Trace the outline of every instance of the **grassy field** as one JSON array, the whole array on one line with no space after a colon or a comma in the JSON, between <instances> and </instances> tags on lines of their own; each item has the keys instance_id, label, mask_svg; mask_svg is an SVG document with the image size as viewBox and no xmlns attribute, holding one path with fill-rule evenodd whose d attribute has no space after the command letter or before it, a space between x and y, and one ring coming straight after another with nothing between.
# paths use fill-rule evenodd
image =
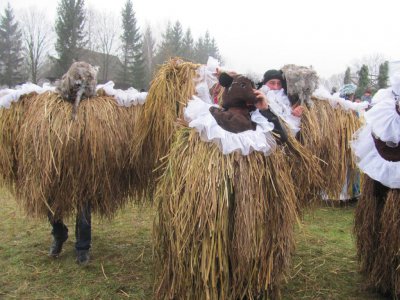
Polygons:
<instances>
[{"instance_id":1,"label":"grassy field","mask_svg":"<svg viewBox=\"0 0 400 300\"><path fill-rule=\"evenodd\" d=\"M88 266L80 267L75 263L74 242L74 220L68 220L70 237L66 243L61 256L57 259L50 259L47 254L51 242L50 227L46 220L38 221L25 218L17 208L14 199L5 190L0 190L0 299L151 299L154 279L152 256L152 220L155 213L151 207L138 207L130 206L111 221L94 218L92 226L93 230L91 260ZM354 207L321 207L305 216L303 223L296 230L297 246L290 275L283 289L283 299L385 299L364 288L363 279L357 272L357 262L355 256L354 238L351 233L353 220Z\"/></svg>"}]
</instances>

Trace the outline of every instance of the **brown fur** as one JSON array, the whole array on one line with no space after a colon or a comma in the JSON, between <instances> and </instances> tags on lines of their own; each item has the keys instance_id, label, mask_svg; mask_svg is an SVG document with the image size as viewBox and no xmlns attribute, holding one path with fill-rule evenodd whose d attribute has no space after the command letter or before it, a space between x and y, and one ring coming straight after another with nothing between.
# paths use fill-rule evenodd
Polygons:
<instances>
[{"instance_id":1,"label":"brown fur","mask_svg":"<svg viewBox=\"0 0 400 300\"><path fill-rule=\"evenodd\" d=\"M97 76L98 68L91 65L85 62L82 61L78 62L74 62L69 69L66 74L63 75L61 80L57 83L57 92L59 92L65 100L73 102L72 117L73 120L76 120L77 116L78 107L80 102L82 98L89 98L95 96L96 90L97 80Z\"/></svg>"},{"instance_id":2,"label":"brown fur","mask_svg":"<svg viewBox=\"0 0 400 300\"><path fill-rule=\"evenodd\" d=\"M394 146L388 146L388 143L386 143L381 140L380 139L373 136L373 138L375 145L376 149L381 157L386 160L389 161L396 162L400 161L400 145Z\"/></svg>"},{"instance_id":3,"label":"brown fur","mask_svg":"<svg viewBox=\"0 0 400 300\"><path fill-rule=\"evenodd\" d=\"M250 113L249 112L254 109L254 105L257 100L253 91L254 87L254 83L245 76L236 74L231 76L233 79L232 84L226 87L225 88L222 95L222 102L223 109L213 107L209 108L211 113L221 127L226 130L235 133L243 132L243 131L256 129L256 124L251 121Z\"/></svg>"}]
</instances>

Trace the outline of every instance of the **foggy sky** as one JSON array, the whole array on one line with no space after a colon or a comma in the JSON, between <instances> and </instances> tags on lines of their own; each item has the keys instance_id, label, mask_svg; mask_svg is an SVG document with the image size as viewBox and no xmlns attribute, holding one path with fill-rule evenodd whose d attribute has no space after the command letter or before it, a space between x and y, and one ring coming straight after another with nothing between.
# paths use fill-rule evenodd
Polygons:
<instances>
[{"instance_id":1,"label":"foggy sky","mask_svg":"<svg viewBox=\"0 0 400 300\"><path fill-rule=\"evenodd\" d=\"M373 1L329 0L322 1L312 0L299 0L274 1L266 0L246 1L206 0L200 1L166 0L141 0L132 2L140 28L150 24L154 34L164 30L168 21L180 21L185 31L189 27L195 40L209 30L211 36L215 38L221 54L225 60L226 66L238 72L245 73L250 72L260 74L271 68L279 68L288 63L314 67L319 75L326 78L334 74L341 73L356 60L381 53L388 61L400 60L400 30L398 12L394 0ZM32 7L44 8L54 24L58 0L13 0L9 1L15 12ZM100 11L112 12L119 17L126 0L85 0L86 7L93 7ZM0 8L2 14L8 0L0 0Z\"/></svg>"}]
</instances>

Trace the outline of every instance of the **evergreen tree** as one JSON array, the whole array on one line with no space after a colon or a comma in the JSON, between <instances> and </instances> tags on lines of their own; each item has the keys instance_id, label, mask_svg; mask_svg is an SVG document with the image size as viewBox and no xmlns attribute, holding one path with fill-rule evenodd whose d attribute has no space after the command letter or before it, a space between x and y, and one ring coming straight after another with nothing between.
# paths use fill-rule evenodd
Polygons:
<instances>
[{"instance_id":1,"label":"evergreen tree","mask_svg":"<svg viewBox=\"0 0 400 300\"><path fill-rule=\"evenodd\" d=\"M359 78L358 81L358 87L355 93L355 97L361 97L369 85L370 83L369 73L368 66L366 65L362 65L361 69L357 73Z\"/></svg>"},{"instance_id":2,"label":"evergreen tree","mask_svg":"<svg viewBox=\"0 0 400 300\"><path fill-rule=\"evenodd\" d=\"M194 41L192 37L191 30L188 28L186 31L184 36L182 40L182 52L181 56L185 59L191 61L194 59Z\"/></svg>"},{"instance_id":3,"label":"evergreen tree","mask_svg":"<svg viewBox=\"0 0 400 300\"><path fill-rule=\"evenodd\" d=\"M195 48L195 56L196 62L203 64L207 63L208 57L211 56L217 59L220 59L219 51L214 38L211 38L211 37L208 31L204 34L204 38L200 37L197 42Z\"/></svg>"},{"instance_id":4,"label":"evergreen tree","mask_svg":"<svg viewBox=\"0 0 400 300\"><path fill-rule=\"evenodd\" d=\"M178 21L176 21L175 24L172 29L171 36L172 40L171 41L173 46L172 51L172 55L175 56L182 56L183 35L183 32L181 23Z\"/></svg>"},{"instance_id":5,"label":"evergreen tree","mask_svg":"<svg viewBox=\"0 0 400 300\"><path fill-rule=\"evenodd\" d=\"M8 5L5 9L0 21L0 83L11 87L23 80L22 67L23 62L22 49L22 34L19 28L19 24L14 18L13 10L8 2Z\"/></svg>"},{"instance_id":6,"label":"evergreen tree","mask_svg":"<svg viewBox=\"0 0 400 300\"><path fill-rule=\"evenodd\" d=\"M176 21L173 27L169 21L167 27L165 31L162 35L162 39L161 44L157 52L156 59L157 63L161 64L173 57L183 56L183 32L181 23L178 21Z\"/></svg>"},{"instance_id":7,"label":"evergreen tree","mask_svg":"<svg viewBox=\"0 0 400 300\"><path fill-rule=\"evenodd\" d=\"M200 63L202 63L206 59L207 55L207 51L205 46L203 37L199 37L195 45L195 55L194 53L195 62Z\"/></svg>"},{"instance_id":8,"label":"evergreen tree","mask_svg":"<svg viewBox=\"0 0 400 300\"><path fill-rule=\"evenodd\" d=\"M58 65L57 75L59 76L66 72L74 60L79 60L79 50L85 46L84 34L85 16L84 0L60 0L57 10L57 18L55 28L57 36L56 49L59 58L57 59Z\"/></svg>"},{"instance_id":9,"label":"evergreen tree","mask_svg":"<svg viewBox=\"0 0 400 300\"><path fill-rule=\"evenodd\" d=\"M145 31L143 38L143 54L145 70L145 76L144 81L146 88L148 88L152 79L155 67L155 41L153 37L152 32L149 26L148 26Z\"/></svg>"},{"instance_id":10,"label":"evergreen tree","mask_svg":"<svg viewBox=\"0 0 400 300\"><path fill-rule=\"evenodd\" d=\"M169 21L165 30L162 34L162 39L160 45L157 50L156 56L156 60L157 64L162 64L166 61L173 56L173 47L174 49L172 42L172 27L170 22Z\"/></svg>"},{"instance_id":11,"label":"evergreen tree","mask_svg":"<svg viewBox=\"0 0 400 300\"><path fill-rule=\"evenodd\" d=\"M214 38L213 39L212 37L211 42L208 48L208 55L213 57L221 61L221 56L220 56L218 47Z\"/></svg>"},{"instance_id":12,"label":"evergreen tree","mask_svg":"<svg viewBox=\"0 0 400 300\"><path fill-rule=\"evenodd\" d=\"M378 89L387 88L388 84L387 85L389 77L388 75L389 71L389 65L388 61L385 61L384 63L379 66L379 70L377 86Z\"/></svg>"},{"instance_id":13,"label":"evergreen tree","mask_svg":"<svg viewBox=\"0 0 400 300\"><path fill-rule=\"evenodd\" d=\"M135 48L134 55L134 61L132 73L133 75L133 87L134 87L140 90L145 88L146 87L145 78L146 75L145 70L145 66L144 64L145 62L142 50L143 41L141 38Z\"/></svg>"},{"instance_id":14,"label":"evergreen tree","mask_svg":"<svg viewBox=\"0 0 400 300\"><path fill-rule=\"evenodd\" d=\"M345 72L345 74L343 82L345 84L350 84L351 82L351 72L350 67L348 67Z\"/></svg>"},{"instance_id":15,"label":"evergreen tree","mask_svg":"<svg viewBox=\"0 0 400 300\"><path fill-rule=\"evenodd\" d=\"M122 26L123 32L121 36L122 61L123 65L120 75L120 80L124 87L132 86L139 89L143 88L145 76L143 52L142 45L142 40L137 23L131 0L127 0L122 11Z\"/></svg>"}]
</instances>

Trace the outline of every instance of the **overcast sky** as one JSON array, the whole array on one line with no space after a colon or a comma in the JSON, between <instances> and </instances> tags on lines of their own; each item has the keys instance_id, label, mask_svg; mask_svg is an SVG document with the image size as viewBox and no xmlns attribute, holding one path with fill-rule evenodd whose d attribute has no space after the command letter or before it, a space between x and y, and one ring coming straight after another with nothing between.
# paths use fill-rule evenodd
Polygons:
<instances>
[{"instance_id":1,"label":"overcast sky","mask_svg":"<svg viewBox=\"0 0 400 300\"><path fill-rule=\"evenodd\" d=\"M179 19L185 31L189 26L195 39L208 30L215 39L222 55L228 67L242 73L252 72L260 74L270 68L278 68L290 63L307 66L312 65L321 77L327 77L342 72L355 61L378 54L382 55L389 61L400 61L400 33L398 0L363 1L347 0L285 0L281 1L259 0L252 1L216 0L191 1L186 0L141 0L132 2L141 29L148 23L154 31L164 30L168 20L174 22ZM15 11L32 7L45 8L50 18L55 19L58 0L10 0L11 5ZM118 17L126 0L85 0L86 6L94 7L100 11L114 12ZM0 0L1 14L8 0Z\"/></svg>"}]
</instances>

